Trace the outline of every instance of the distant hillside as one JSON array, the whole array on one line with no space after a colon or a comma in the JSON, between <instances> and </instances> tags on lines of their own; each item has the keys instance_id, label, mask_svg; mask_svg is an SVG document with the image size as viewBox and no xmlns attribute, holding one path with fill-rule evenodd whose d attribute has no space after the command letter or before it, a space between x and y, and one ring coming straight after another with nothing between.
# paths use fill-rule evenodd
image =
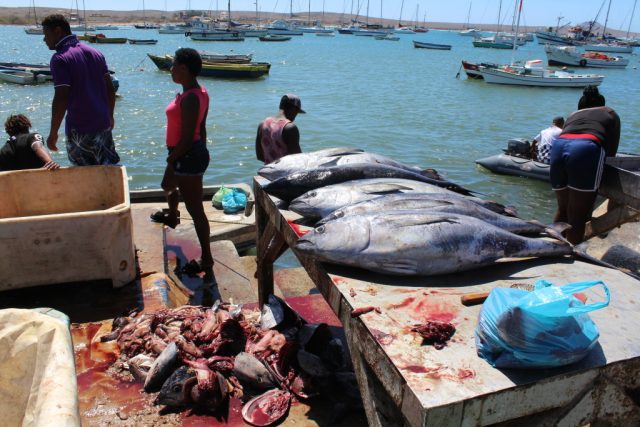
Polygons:
<instances>
[{"instance_id":1,"label":"distant hillside","mask_svg":"<svg viewBox=\"0 0 640 427\"><path fill-rule=\"evenodd\" d=\"M146 10L144 16L142 10L122 11L98 10L87 10L86 17L90 24L129 24L142 22L145 15L147 22L159 23L170 22L182 22L181 11ZM0 25L33 25L35 21L32 8L23 7L14 8L0 7ZM349 23L351 18L356 18L345 14L312 12L310 17L312 21L319 21L324 25L339 25ZM245 23L256 23L256 15L254 11L232 11L233 21ZM58 13L69 16L70 10L62 8L48 8L36 7L36 15L39 21L49 14ZM437 29L463 29L463 23L425 22L426 27ZM289 14L261 12L259 16L261 23L268 22L278 19L290 19ZM369 18L370 23L381 23L386 26L395 27L399 22L395 19L383 19ZM469 26L487 31L496 31L496 25L470 23ZM521 27L523 31L534 31L547 30L548 27L530 27ZM294 19L306 21L308 17L307 13L294 14ZM208 15L209 11L189 11L190 16ZM213 12L211 16L226 19L226 11L221 11L220 14ZM627 34L621 31L607 29L614 35L621 36ZM403 21L403 25L414 25L415 21ZM85 13L79 11L80 19ZM365 19L360 15L359 20ZM603 28L599 24L597 29Z\"/></svg>"}]
</instances>

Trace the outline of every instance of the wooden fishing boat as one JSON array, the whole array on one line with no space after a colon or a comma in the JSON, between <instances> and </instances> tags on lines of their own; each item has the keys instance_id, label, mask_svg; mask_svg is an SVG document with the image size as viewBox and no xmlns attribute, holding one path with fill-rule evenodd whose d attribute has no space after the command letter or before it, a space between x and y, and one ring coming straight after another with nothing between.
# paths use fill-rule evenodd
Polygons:
<instances>
[{"instance_id":1,"label":"wooden fishing boat","mask_svg":"<svg viewBox=\"0 0 640 427\"><path fill-rule=\"evenodd\" d=\"M438 50L451 50L452 45L441 44L429 43L413 40L414 47L417 48L433 49Z\"/></svg>"},{"instance_id":2,"label":"wooden fishing boat","mask_svg":"<svg viewBox=\"0 0 640 427\"><path fill-rule=\"evenodd\" d=\"M128 39L128 43L130 44L145 45L154 45L158 43L158 40L154 39Z\"/></svg>"},{"instance_id":3,"label":"wooden fishing boat","mask_svg":"<svg viewBox=\"0 0 640 427\"><path fill-rule=\"evenodd\" d=\"M204 61L200 75L203 77L230 78L257 78L269 73L271 64L262 62L241 63L209 62ZM148 54L149 57L160 70L167 71L170 69L173 58L171 55L159 56Z\"/></svg>"},{"instance_id":4,"label":"wooden fishing boat","mask_svg":"<svg viewBox=\"0 0 640 427\"><path fill-rule=\"evenodd\" d=\"M115 37L104 37L106 36L101 37L97 36L92 40L88 40L91 42L101 44L123 44L127 43L128 39L127 38Z\"/></svg>"},{"instance_id":5,"label":"wooden fishing boat","mask_svg":"<svg viewBox=\"0 0 640 427\"><path fill-rule=\"evenodd\" d=\"M265 42L282 42L291 40L292 37L290 36L276 35L272 34L268 34L265 36L259 37L259 40Z\"/></svg>"},{"instance_id":6,"label":"wooden fishing boat","mask_svg":"<svg viewBox=\"0 0 640 427\"><path fill-rule=\"evenodd\" d=\"M7 70L0 70L0 81L16 84L25 85L32 85L44 82L48 80L47 76L39 74L36 72L25 71Z\"/></svg>"},{"instance_id":7,"label":"wooden fishing boat","mask_svg":"<svg viewBox=\"0 0 640 427\"><path fill-rule=\"evenodd\" d=\"M629 64L629 60L620 56L613 56L598 52L590 52L582 53L576 50L575 46L559 46L545 45L545 50L549 65L562 65L601 68L625 68Z\"/></svg>"}]
</instances>

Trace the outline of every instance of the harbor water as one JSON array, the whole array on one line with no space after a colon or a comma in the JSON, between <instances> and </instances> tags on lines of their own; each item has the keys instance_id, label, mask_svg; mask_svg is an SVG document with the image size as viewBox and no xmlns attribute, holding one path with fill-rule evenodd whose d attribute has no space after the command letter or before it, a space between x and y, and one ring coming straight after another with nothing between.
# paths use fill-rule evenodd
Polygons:
<instances>
[{"instance_id":1,"label":"harbor water","mask_svg":"<svg viewBox=\"0 0 640 427\"><path fill-rule=\"evenodd\" d=\"M280 43L265 43L249 37L243 42L195 42L182 35L163 35L154 30L121 29L104 33L109 37L154 38L160 40L157 45L95 45L105 56L120 82L116 108L114 136L119 154L130 175L132 189L158 188L165 165L165 107L180 90L167 73L159 71L145 55L172 53L181 46L210 52L253 54L253 60L272 63L270 75L256 80L199 79L209 92L211 101L207 126L211 162L205 177L205 184L249 182L261 164L255 158L254 142L257 125L265 117L276 112L281 95L290 92L299 94L307 114L297 117L303 151L339 146L351 146L386 155L409 164L436 169L449 179L480 193L485 197L517 208L522 217L550 223L555 206L555 198L548 184L523 178L494 175L475 165L474 160L500 152L509 138L520 137L531 139L557 115L566 116L576 108L582 90L499 86L467 80L460 68L461 60L505 63L511 61L512 51L473 48L470 38L450 32L432 30L426 34L400 35L400 41L382 41L349 35L320 37L310 34ZM576 71L602 74L606 76L600 89L608 104L619 113L622 123L620 152L640 152L640 75L638 55L627 55L630 59L629 68L620 70L580 69ZM53 85L21 86L0 83L0 117L3 121L11 113L26 113L34 124L34 130L48 135ZM21 27L1 26L0 31L0 62L48 63L51 54L40 36L26 35ZM529 42L515 53L515 60L545 59L543 46ZM414 49L412 39L452 45L452 51ZM53 159L68 166L61 129L58 154Z\"/></svg>"}]
</instances>

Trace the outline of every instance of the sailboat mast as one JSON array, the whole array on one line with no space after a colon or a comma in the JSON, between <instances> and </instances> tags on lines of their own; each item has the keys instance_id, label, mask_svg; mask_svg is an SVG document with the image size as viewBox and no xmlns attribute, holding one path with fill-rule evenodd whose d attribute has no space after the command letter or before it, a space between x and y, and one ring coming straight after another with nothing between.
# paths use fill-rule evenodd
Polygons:
<instances>
[{"instance_id":1,"label":"sailboat mast","mask_svg":"<svg viewBox=\"0 0 640 427\"><path fill-rule=\"evenodd\" d=\"M470 2L468 12L467 19L465 27L465 29L469 29L470 17L471 10L472 4L471 0Z\"/></svg>"},{"instance_id":2,"label":"sailboat mast","mask_svg":"<svg viewBox=\"0 0 640 427\"><path fill-rule=\"evenodd\" d=\"M511 65L513 65L515 60L515 51L516 49L518 36L520 21L523 0L519 0L518 16L517 19L516 29L513 41L513 47L512 54Z\"/></svg>"},{"instance_id":3,"label":"sailboat mast","mask_svg":"<svg viewBox=\"0 0 640 427\"><path fill-rule=\"evenodd\" d=\"M608 22L609 13L611 6L611 0L609 0L609 5L608 7L603 30L602 37L604 39L606 39L606 30Z\"/></svg>"},{"instance_id":4,"label":"sailboat mast","mask_svg":"<svg viewBox=\"0 0 640 427\"><path fill-rule=\"evenodd\" d=\"M142 1L143 7L143 20L144 26L146 29L147 24L146 23L146 19L145 4L144 0ZM83 1L83 6L84 4L84 0ZM85 24L86 26L86 23Z\"/></svg>"},{"instance_id":5,"label":"sailboat mast","mask_svg":"<svg viewBox=\"0 0 640 427\"><path fill-rule=\"evenodd\" d=\"M499 33L501 28L501 12L502 0L500 0L499 5L498 22L498 28L496 34L496 38Z\"/></svg>"},{"instance_id":6,"label":"sailboat mast","mask_svg":"<svg viewBox=\"0 0 640 427\"><path fill-rule=\"evenodd\" d=\"M292 5L292 0L290 2L290 18L293 18Z\"/></svg>"},{"instance_id":7,"label":"sailboat mast","mask_svg":"<svg viewBox=\"0 0 640 427\"><path fill-rule=\"evenodd\" d=\"M402 0L401 5L400 14L399 16L398 27L401 27L402 25L402 17L404 2L404 0Z\"/></svg>"},{"instance_id":8,"label":"sailboat mast","mask_svg":"<svg viewBox=\"0 0 640 427\"><path fill-rule=\"evenodd\" d=\"M259 17L258 4L258 0L255 0L256 12L256 27L260 26L259 25Z\"/></svg>"},{"instance_id":9,"label":"sailboat mast","mask_svg":"<svg viewBox=\"0 0 640 427\"><path fill-rule=\"evenodd\" d=\"M630 19L628 29L626 36L627 39L629 39L630 29L633 19L637 2L637 0L635 0Z\"/></svg>"},{"instance_id":10,"label":"sailboat mast","mask_svg":"<svg viewBox=\"0 0 640 427\"><path fill-rule=\"evenodd\" d=\"M383 27L383 0L380 0L380 12L381 10L380 23L381 27Z\"/></svg>"},{"instance_id":11,"label":"sailboat mast","mask_svg":"<svg viewBox=\"0 0 640 427\"><path fill-rule=\"evenodd\" d=\"M420 3L416 4L416 14L415 19L414 28L418 26L419 8L419 4Z\"/></svg>"},{"instance_id":12,"label":"sailboat mast","mask_svg":"<svg viewBox=\"0 0 640 427\"><path fill-rule=\"evenodd\" d=\"M230 0L228 0L228 28L232 27L231 26L231 11Z\"/></svg>"},{"instance_id":13,"label":"sailboat mast","mask_svg":"<svg viewBox=\"0 0 640 427\"><path fill-rule=\"evenodd\" d=\"M368 20L369 16L369 0L367 0L366 17L366 25L368 28L369 24Z\"/></svg>"},{"instance_id":14,"label":"sailboat mast","mask_svg":"<svg viewBox=\"0 0 640 427\"><path fill-rule=\"evenodd\" d=\"M311 26L311 0L309 0L308 3L308 25Z\"/></svg>"},{"instance_id":15,"label":"sailboat mast","mask_svg":"<svg viewBox=\"0 0 640 427\"><path fill-rule=\"evenodd\" d=\"M86 17L86 9L85 0L83 0L83 16L85 32L87 31L88 27L88 25Z\"/></svg>"}]
</instances>

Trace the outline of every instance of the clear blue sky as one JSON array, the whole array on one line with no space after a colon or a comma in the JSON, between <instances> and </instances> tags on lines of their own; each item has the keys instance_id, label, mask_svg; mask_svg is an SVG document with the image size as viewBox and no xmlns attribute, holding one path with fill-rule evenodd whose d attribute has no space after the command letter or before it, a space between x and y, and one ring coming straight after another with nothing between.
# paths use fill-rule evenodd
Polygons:
<instances>
[{"instance_id":1,"label":"clear blue sky","mask_svg":"<svg viewBox=\"0 0 640 427\"><path fill-rule=\"evenodd\" d=\"M525 25L546 26L555 25L557 17L564 16L562 23L580 23L594 19L604 1L605 3L598 20L603 25L609 0L524 0L523 7L523 20ZM404 21L416 19L416 5L419 5L419 20L423 20L425 10L427 21L446 22L466 22L470 0L405 0L402 16ZM220 9L227 9L227 0L145 0L146 9L175 10L183 10L189 2L192 9L215 10L217 4ZM611 6L608 27L627 31L635 0L616 0ZM471 23L495 23L497 19L499 0L472 0ZM401 0L369 0L369 14L371 18L380 17L381 7L383 17L391 19L399 19ZM87 10L107 9L114 10L130 10L142 8L142 0L111 0L107 1L85 0ZM357 10L358 0L311 0L311 11L322 11L324 5L324 10L339 13L351 11L351 4ZM258 0L259 10L267 12L289 12L290 0ZM76 0L35 0L37 6L58 7L68 9ZM503 0L502 13L502 21L510 24L516 0ZM232 10L255 10L255 0L231 0ZM293 13L305 13L308 9L308 0L293 0ZM0 6L12 7L29 5L31 0L3 0ZM640 32L640 6L638 6L631 25L631 31ZM360 15L366 14L366 0L360 0ZM81 8L83 1L77 0Z\"/></svg>"}]
</instances>

